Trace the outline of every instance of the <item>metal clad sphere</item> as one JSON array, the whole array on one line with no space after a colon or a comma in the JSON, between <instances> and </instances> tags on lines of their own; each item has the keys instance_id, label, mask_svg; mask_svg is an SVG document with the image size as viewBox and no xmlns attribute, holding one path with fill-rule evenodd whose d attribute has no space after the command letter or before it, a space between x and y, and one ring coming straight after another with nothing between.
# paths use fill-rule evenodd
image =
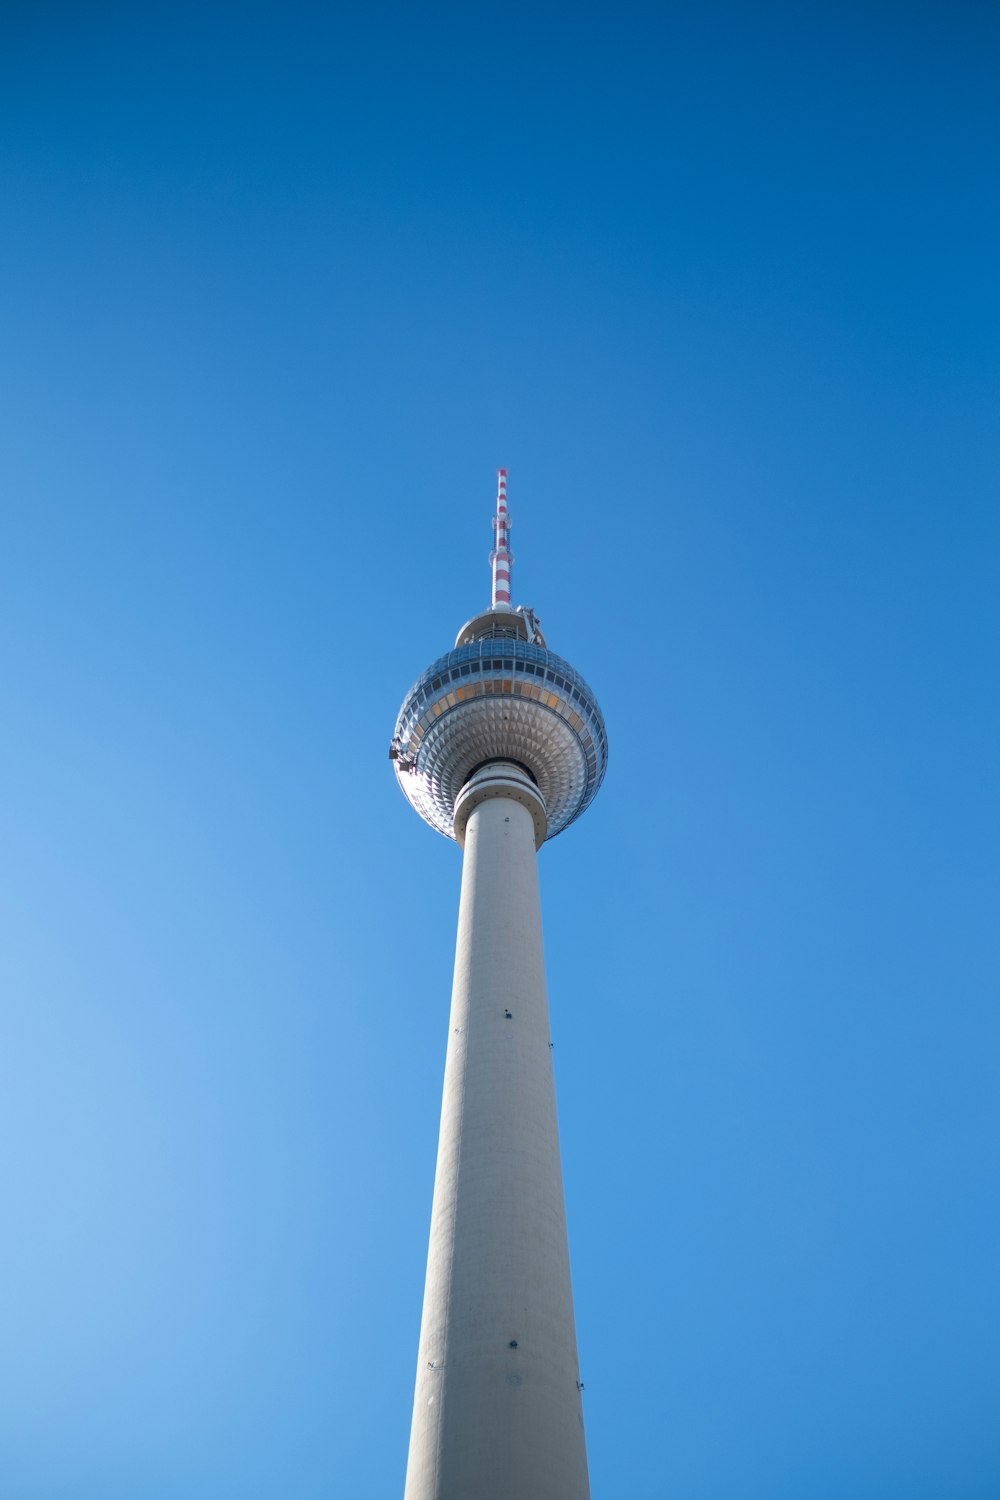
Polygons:
<instances>
[{"instance_id":1,"label":"metal clad sphere","mask_svg":"<svg viewBox=\"0 0 1000 1500\"><path fill-rule=\"evenodd\" d=\"M473 770L484 762L506 758L525 765L535 777L546 806L549 839L560 832L589 806L603 779L607 758L606 729L595 696L580 675L568 663L543 647L521 640L485 638L460 646L433 662L407 693L396 722L392 751L399 785L417 812L442 834L454 838L453 819L457 796Z\"/></svg>"}]
</instances>

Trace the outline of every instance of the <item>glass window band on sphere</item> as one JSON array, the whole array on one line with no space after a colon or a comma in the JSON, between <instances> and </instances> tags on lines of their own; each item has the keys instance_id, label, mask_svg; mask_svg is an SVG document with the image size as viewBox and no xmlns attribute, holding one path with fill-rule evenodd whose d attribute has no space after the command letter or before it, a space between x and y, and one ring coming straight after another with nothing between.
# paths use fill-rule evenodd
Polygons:
<instances>
[{"instance_id":1,"label":"glass window band on sphere","mask_svg":"<svg viewBox=\"0 0 1000 1500\"><path fill-rule=\"evenodd\" d=\"M574 668L546 648L522 640L487 638L461 645L432 663L406 695L396 723L391 752L399 782L407 798L425 820L452 839L456 797L475 766L491 759L514 759L530 769L545 800L549 839L562 831L589 806L601 784L607 764L607 736L601 711L589 686Z\"/></svg>"}]
</instances>

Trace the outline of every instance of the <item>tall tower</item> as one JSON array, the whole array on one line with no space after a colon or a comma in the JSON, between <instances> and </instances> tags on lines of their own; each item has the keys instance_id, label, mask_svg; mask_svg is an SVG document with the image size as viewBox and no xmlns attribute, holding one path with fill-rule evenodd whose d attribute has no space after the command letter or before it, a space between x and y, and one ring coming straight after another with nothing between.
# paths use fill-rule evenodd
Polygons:
<instances>
[{"instance_id":1,"label":"tall tower","mask_svg":"<svg viewBox=\"0 0 1000 1500\"><path fill-rule=\"evenodd\" d=\"M403 699L390 751L401 788L420 816L463 848L463 871L438 1154L405 1500L590 1500L558 1140L535 851L585 811L599 788L607 764L607 735L595 696L577 672L548 649L532 610L512 607L506 470L498 471L492 604L460 629L454 649L429 666Z\"/></svg>"}]
</instances>

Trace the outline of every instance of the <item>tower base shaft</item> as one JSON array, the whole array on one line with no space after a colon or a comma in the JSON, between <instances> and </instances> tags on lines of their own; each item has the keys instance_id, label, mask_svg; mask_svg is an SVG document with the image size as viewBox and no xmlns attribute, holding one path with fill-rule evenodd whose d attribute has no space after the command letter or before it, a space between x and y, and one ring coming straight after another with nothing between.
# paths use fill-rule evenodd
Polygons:
<instances>
[{"instance_id":1,"label":"tower base shaft","mask_svg":"<svg viewBox=\"0 0 1000 1500\"><path fill-rule=\"evenodd\" d=\"M468 815L444 1092L405 1500L590 1500L559 1153L536 863L536 825L525 799L493 793Z\"/></svg>"}]
</instances>

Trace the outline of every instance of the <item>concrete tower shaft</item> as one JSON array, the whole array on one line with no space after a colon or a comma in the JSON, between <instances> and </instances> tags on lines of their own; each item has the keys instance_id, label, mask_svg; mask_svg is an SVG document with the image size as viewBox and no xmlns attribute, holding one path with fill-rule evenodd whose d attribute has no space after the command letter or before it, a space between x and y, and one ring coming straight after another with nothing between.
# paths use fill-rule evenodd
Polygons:
<instances>
[{"instance_id":1,"label":"concrete tower shaft","mask_svg":"<svg viewBox=\"0 0 1000 1500\"><path fill-rule=\"evenodd\" d=\"M589 1492L559 1151L535 850L544 834L544 806L529 777L517 766L494 763L472 778L456 808L456 829L464 843L463 877L438 1157L405 1500L587 1500Z\"/></svg>"}]
</instances>

